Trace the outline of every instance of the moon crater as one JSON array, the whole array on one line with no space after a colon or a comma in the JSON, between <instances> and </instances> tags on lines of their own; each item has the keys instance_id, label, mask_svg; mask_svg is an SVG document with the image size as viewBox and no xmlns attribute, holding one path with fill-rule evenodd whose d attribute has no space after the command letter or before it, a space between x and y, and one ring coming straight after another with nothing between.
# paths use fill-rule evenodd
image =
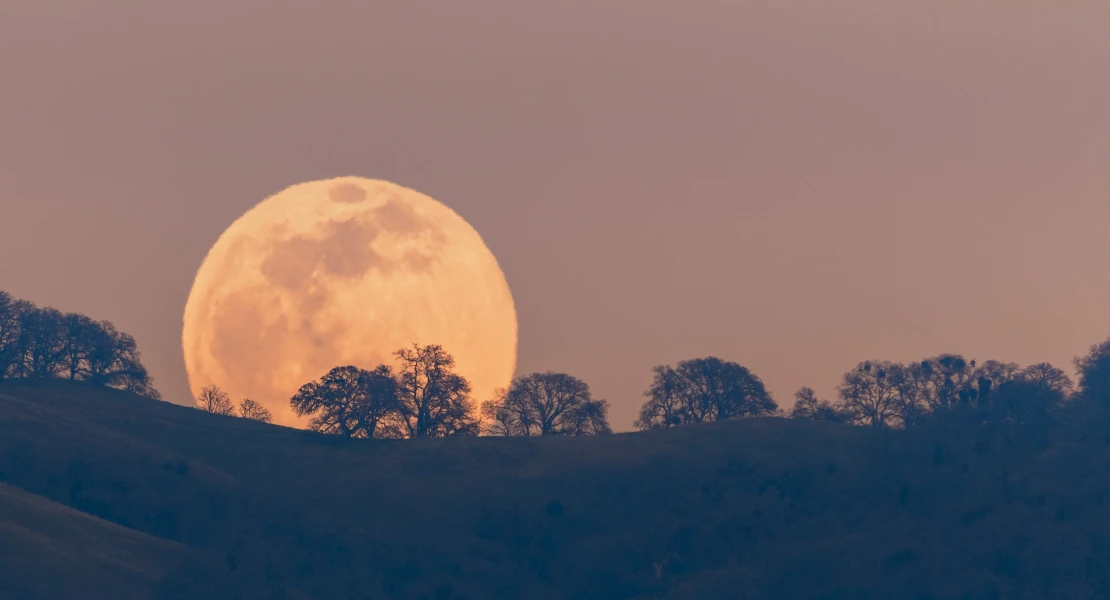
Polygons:
<instances>
[{"instance_id":1,"label":"moon crater","mask_svg":"<svg viewBox=\"0 0 1110 600\"><path fill-rule=\"evenodd\" d=\"M351 183L344 183L332 187L329 191L329 196L332 201L338 203L356 203L364 201L367 197L367 193L361 186Z\"/></svg>"}]
</instances>

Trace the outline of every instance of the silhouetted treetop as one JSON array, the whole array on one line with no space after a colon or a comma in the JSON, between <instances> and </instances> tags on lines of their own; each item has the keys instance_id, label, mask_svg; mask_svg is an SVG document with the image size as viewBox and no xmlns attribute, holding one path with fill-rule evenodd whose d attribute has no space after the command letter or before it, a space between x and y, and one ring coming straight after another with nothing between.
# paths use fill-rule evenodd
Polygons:
<instances>
[{"instance_id":1,"label":"silhouetted treetop","mask_svg":"<svg viewBox=\"0 0 1110 600\"><path fill-rule=\"evenodd\" d=\"M515 379L509 389L500 391L496 398L483 404L482 409L488 432L495 435L517 436L592 435L612 433L607 420L608 402L592 398L588 385L581 380L564 373L547 372L532 374Z\"/></svg>"},{"instance_id":2,"label":"silhouetted treetop","mask_svg":"<svg viewBox=\"0 0 1110 600\"><path fill-rule=\"evenodd\" d=\"M196 400L197 406L200 409L207 412L227 416L235 416L236 413L235 408L228 394L215 385L209 385L202 388Z\"/></svg>"},{"instance_id":3,"label":"silhouetted treetop","mask_svg":"<svg viewBox=\"0 0 1110 600\"><path fill-rule=\"evenodd\" d=\"M134 337L119 331L108 321L96 321L84 315L72 313L65 314L52 308L39 308L29 302L14 299L10 294L0 291L0 378L63 378L127 390L154 399L161 399L160 394L152 387L152 379L143 364Z\"/></svg>"},{"instance_id":4,"label":"silhouetted treetop","mask_svg":"<svg viewBox=\"0 0 1110 600\"><path fill-rule=\"evenodd\" d=\"M298 415L311 415L309 428L323 433L336 434L346 438L385 438L401 436L400 407L397 382L390 368L382 365L370 372L353 366L336 367L318 380L304 385L291 400L291 406Z\"/></svg>"},{"instance_id":5,"label":"silhouetted treetop","mask_svg":"<svg viewBox=\"0 0 1110 600\"><path fill-rule=\"evenodd\" d=\"M852 421L852 415L825 400L820 400L814 390L808 387L802 387L795 395L795 403L790 414L790 418L834 422L848 422Z\"/></svg>"},{"instance_id":6,"label":"silhouetted treetop","mask_svg":"<svg viewBox=\"0 0 1110 600\"><path fill-rule=\"evenodd\" d=\"M1106 341L1092 346L1088 354L1082 357L1077 357L1074 362L1079 374L1079 391L1086 399L1104 403L1110 404L1110 338Z\"/></svg>"},{"instance_id":7,"label":"silhouetted treetop","mask_svg":"<svg viewBox=\"0 0 1110 600\"><path fill-rule=\"evenodd\" d=\"M1026 367L1020 371L1017 378L1029 382L1040 383L1066 397L1073 393L1075 386L1073 380L1062 370L1048 363L1039 363Z\"/></svg>"},{"instance_id":8,"label":"silhouetted treetop","mask_svg":"<svg viewBox=\"0 0 1110 600\"><path fill-rule=\"evenodd\" d=\"M772 414L778 408L761 379L739 364L713 357L681 361L676 367L658 366L653 369L655 374L652 386L644 393L649 399L643 406L635 426L641 429L672 427L686 424Z\"/></svg>"},{"instance_id":9,"label":"silhouetted treetop","mask_svg":"<svg viewBox=\"0 0 1110 600\"><path fill-rule=\"evenodd\" d=\"M268 423L272 422L273 417L269 410L257 402L248 398L244 398L239 405L239 416L246 419Z\"/></svg>"},{"instance_id":10,"label":"silhouetted treetop","mask_svg":"<svg viewBox=\"0 0 1110 600\"><path fill-rule=\"evenodd\" d=\"M1067 401L1067 396L1060 386L1041 379L1018 378L1004 383L990 396L989 401L981 403L976 408L980 424L1019 426L1023 428L1045 427L1053 412Z\"/></svg>"},{"instance_id":11,"label":"silhouetted treetop","mask_svg":"<svg viewBox=\"0 0 1110 600\"><path fill-rule=\"evenodd\" d=\"M865 361L857 365L855 369L845 373L837 391L844 408L851 416L854 423L878 427L887 425L895 416L899 393L898 385L907 375L903 367L887 361Z\"/></svg>"},{"instance_id":12,"label":"silhouetted treetop","mask_svg":"<svg viewBox=\"0 0 1110 600\"><path fill-rule=\"evenodd\" d=\"M14 299L9 293L0 290L0 378L13 377L21 370L24 358L21 353L21 325L23 313L31 309L32 305L27 302Z\"/></svg>"},{"instance_id":13,"label":"silhouetted treetop","mask_svg":"<svg viewBox=\"0 0 1110 600\"><path fill-rule=\"evenodd\" d=\"M1042 363L1023 368L1016 364L989 360L981 364L956 354L942 355L907 364L866 360L844 375L838 390L840 405L835 409L856 424L883 427L911 428L937 418L946 418L955 412L980 423L1020 423L1027 425L1051 412L1071 395L1074 385L1066 373L1050 364ZM814 400L799 397L802 408L797 416L807 418Z\"/></svg>"},{"instance_id":14,"label":"silhouetted treetop","mask_svg":"<svg viewBox=\"0 0 1110 600\"><path fill-rule=\"evenodd\" d=\"M443 437L461 435L477 435L479 431L479 421L474 404L470 398L471 387L468 381L453 371L455 364L454 358L439 345L418 346L414 344L412 348L398 350L394 355L400 363L400 371L398 380L400 413L408 437Z\"/></svg>"},{"instance_id":15,"label":"silhouetted treetop","mask_svg":"<svg viewBox=\"0 0 1110 600\"><path fill-rule=\"evenodd\" d=\"M384 364L370 371L351 366L336 367L320 379L304 385L289 402L298 415L311 416L310 429L349 438L385 438L440 437L479 434L479 420L475 406L469 398L470 386L466 379L453 372L454 360L441 346L413 346L394 353L400 364L399 373Z\"/></svg>"}]
</instances>

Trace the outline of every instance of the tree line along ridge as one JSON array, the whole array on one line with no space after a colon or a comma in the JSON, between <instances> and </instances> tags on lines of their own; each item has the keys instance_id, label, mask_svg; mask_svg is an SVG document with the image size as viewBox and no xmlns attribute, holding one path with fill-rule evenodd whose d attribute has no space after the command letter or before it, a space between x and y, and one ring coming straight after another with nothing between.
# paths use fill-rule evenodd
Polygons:
<instances>
[{"instance_id":1,"label":"tree line along ridge","mask_svg":"<svg viewBox=\"0 0 1110 600\"><path fill-rule=\"evenodd\" d=\"M800 388L791 411L782 411L760 378L744 366L712 356L681 361L674 365L655 366L635 427L644 430L750 417L775 416L844 423L869 427L907 429L950 418L1031 427L1051 419L1055 410L1080 401L1110 402L1110 338L1074 360L1079 382L1054 365L1042 363L1024 367L1010 362L969 360L958 354L943 354L907 364L880 360L862 361L842 376L834 401L822 399L809 387ZM454 371L455 359L440 345L413 345L392 354L398 366L380 365L372 370L343 365L302 386L289 401L295 414L309 418L309 429L348 438L403 438L484 435L515 436L575 436L609 434L608 401L594 397L585 381L568 374L549 371L519 376L484 402L475 401L469 381ZM68 379L125 390L153 399L161 399L132 336L117 329L111 322L40 307L0 290L0 379ZM217 385L208 385L195 398L197 409L272 423L272 413L262 404L246 397L236 405Z\"/></svg>"},{"instance_id":2,"label":"tree line along ridge","mask_svg":"<svg viewBox=\"0 0 1110 600\"><path fill-rule=\"evenodd\" d=\"M153 386L153 380L144 366L134 338L129 334L119 331L110 321L97 321L83 314L62 312L50 307L41 308L28 301L14 298L11 294L0 290L0 379L64 379L87 382L129 391L153 399L161 399L161 395Z\"/></svg>"}]
</instances>

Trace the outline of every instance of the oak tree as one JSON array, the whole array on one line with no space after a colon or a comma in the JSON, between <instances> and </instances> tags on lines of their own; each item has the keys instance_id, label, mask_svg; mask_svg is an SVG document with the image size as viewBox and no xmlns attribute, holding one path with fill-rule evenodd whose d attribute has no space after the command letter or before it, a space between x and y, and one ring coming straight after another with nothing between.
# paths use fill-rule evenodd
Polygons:
<instances>
[{"instance_id":1,"label":"oak tree","mask_svg":"<svg viewBox=\"0 0 1110 600\"><path fill-rule=\"evenodd\" d=\"M439 345L422 346L414 344L411 348L399 349L394 355L400 363L398 400L402 426L407 437L442 437L464 435L477 435L479 431L479 421L476 408L470 398L471 387L466 379L453 371L455 359Z\"/></svg>"},{"instance_id":2,"label":"oak tree","mask_svg":"<svg viewBox=\"0 0 1110 600\"><path fill-rule=\"evenodd\" d=\"M761 379L739 364L713 357L681 361L676 367L658 366L654 368L655 377L651 386L644 394L650 399L643 405L636 426L642 429L662 428L687 424L773 414L777 406Z\"/></svg>"},{"instance_id":3,"label":"oak tree","mask_svg":"<svg viewBox=\"0 0 1110 600\"><path fill-rule=\"evenodd\" d=\"M371 372L352 366L336 367L318 380L304 385L290 401L295 414L311 417L308 428L324 433L340 435L345 438L388 438L401 436L400 410L397 382L390 368L382 364Z\"/></svg>"},{"instance_id":4,"label":"oak tree","mask_svg":"<svg viewBox=\"0 0 1110 600\"><path fill-rule=\"evenodd\" d=\"M496 398L483 404L482 413L488 424L488 431L496 435L521 436L589 435L612 433L607 420L608 401L593 398L586 383L568 374L549 372L535 373L515 379L509 389L498 394Z\"/></svg>"}]
</instances>

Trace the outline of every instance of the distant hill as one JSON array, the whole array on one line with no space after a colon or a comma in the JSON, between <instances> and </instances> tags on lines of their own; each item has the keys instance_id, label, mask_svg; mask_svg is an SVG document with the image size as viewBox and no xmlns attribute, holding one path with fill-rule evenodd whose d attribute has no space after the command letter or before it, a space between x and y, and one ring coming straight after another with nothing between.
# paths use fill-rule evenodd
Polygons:
<instances>
[{"instance_id":1,"label":"distant hill","mask_svg":"<svg viewBox=\"0 0 1110 600\"><path fill-rule=\"evenodd\" d=\"M114 390L60 381L0 383L0 598L55 598L621 598L1103 598L1110 594L1110 421L1090 414L1030 436L989 436L974 430L899 432L806 421L755 419L611 436L548 439L340 440L322 435L205 413Z\"/></svg>"}]
</instances>

